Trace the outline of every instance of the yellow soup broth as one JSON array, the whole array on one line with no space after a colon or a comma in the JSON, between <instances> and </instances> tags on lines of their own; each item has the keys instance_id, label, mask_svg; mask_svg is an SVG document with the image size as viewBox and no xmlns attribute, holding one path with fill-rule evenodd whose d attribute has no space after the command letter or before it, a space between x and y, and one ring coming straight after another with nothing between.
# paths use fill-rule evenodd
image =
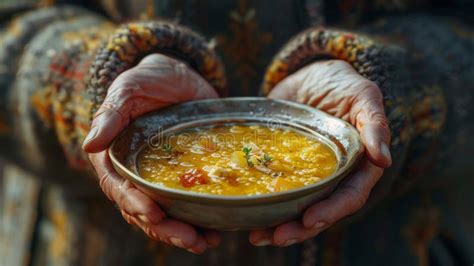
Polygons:
<instances>
[{"instance_id":1,"label":"yellow soup broth","mask_svg":"<svg viewBox=\"0 0 474 266\"><path fill-rule=\"evenodd\" d=\"M139 174L148 181L173 188L203 193L222 195L255 195L289 190L312 184L334 173L337 166L337 158L333 151L326 145L317 140L287 128L272 128L262 125L243 125L234 125L197 128L179 133L163 138L160 145L146 145L138 156L138 162Z\"/></svg>"}]
</instances>

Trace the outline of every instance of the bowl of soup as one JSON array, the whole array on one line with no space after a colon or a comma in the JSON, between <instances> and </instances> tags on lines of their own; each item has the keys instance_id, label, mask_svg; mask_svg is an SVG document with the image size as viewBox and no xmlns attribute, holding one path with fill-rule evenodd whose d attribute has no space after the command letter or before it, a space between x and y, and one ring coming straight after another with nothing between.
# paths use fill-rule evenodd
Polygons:
<instances>
[{"instance_id":1,"label":"bowl of soup","mask_svg":"<svg viewBox=\"0 0 474 266\"><path fill-rule=\"evenodd\" d=\"M141 190L155 200L169 216L201 227L222 230L246 230L271 227L300 216L308 206L327 197L356 165L364 151L357 131L348 123L314 108L292 102L256 97L243 97L192 101L149 113L137 119L116 138L109 149L112 164L118 173L132 182Z\"/></svg>"}]
</instances>

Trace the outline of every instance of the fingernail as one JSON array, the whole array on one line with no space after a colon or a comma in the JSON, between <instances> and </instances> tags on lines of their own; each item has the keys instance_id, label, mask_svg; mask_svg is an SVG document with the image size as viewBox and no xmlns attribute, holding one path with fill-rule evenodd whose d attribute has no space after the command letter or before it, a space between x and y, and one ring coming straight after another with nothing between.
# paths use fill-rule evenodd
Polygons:
<instances>
[{"instance_id":1,"label":"fingernail","mask_svg":"<svg viewBox=\"0 0 474 266\"><path fill-rule=\"evenodd\" d=\"M187 251L188 251L195 254L200 254L198 252L192 249L187 249Z\"/></svg>"},{"instance_id":2,"label":"fingernail","mask_svg":"<svg viewBox=\"0 0 474 266\"><path fill-rule=\"evenodd\" d=\"M98 132L98 127L94 126L95 127L92 127L85 139L83 143L84 144L86 144L96 137L96 136Z\"/></svg>"},{"instance_id":3,"label":"fingernail","mask_svg":"<svg viewBox=\"0 0 474 266\"><path fill-rule=\"evenodd\" d=\"M137 217L141 222L146 224L150 224L150 220L144 215L138 215Z\"/></svg>"},{"instance_id":4,"label":"fingernail","mask_svg":"<svg viewBox=\"0 0 474 266\"><path fill-rule=\"evenodd\" d=\"M253 245L258 246L266 246L271 244L272 242L271 240L266 238L263 238L259 240L254 243L253 244Z\"/></svg>"},{"instance_id":5,"label":"fingernail","mask_svg":"<svg viewBox=\"0 0 474 266\"><path fill-rule=\"evenodd\" d=\"M382 142L381 145L381 151L383 155L383 156L387 158L390 164L391 164L392 160L390 150L387 144L386 144Z\"/></svg>"},{"instance_id":6,"label":"fingernail","mask_svg":"<svg viewBox=\"0 0 474 266\"><path fill-rule=\"evenodd\" d=\"M183 244L182 240L176 237L170 237L169 240L171 243L177 247L182 248L184 248L184 244Z\"/></svg>"},{"instance_id":7,"label":"fingernail","mask_svg":"<svg viewBox=\"0 0 474 266\"><path fill-rule=\"evenodd\" d=\"M326 224L325 222L319 222L315 223L312 227L313 230L318 230L323 228Z\"/></svg>"},{"instance_id":8,"label":"fingernail","mask_svg":"<svg viewBox=\"0 0 474 266\"><path fill-rule=\"evenodd\" d=\"M297 239L291 239L289 240L288 240L281 245L281 247L284 247L292 245L300 241Z\"/></svg>"},{"instance_id":9,"label":"fingernail","mask_svg":"<svg viewBox=\"0 0 474 266\"><path fill-rule=\"evenodd\" d=\"M200 247L199 246L189 249L187 249L188 251L193 253L196 254L200 254L204 252L206 248L206 246L202 246Z\"/></svg>"}]
</instances>

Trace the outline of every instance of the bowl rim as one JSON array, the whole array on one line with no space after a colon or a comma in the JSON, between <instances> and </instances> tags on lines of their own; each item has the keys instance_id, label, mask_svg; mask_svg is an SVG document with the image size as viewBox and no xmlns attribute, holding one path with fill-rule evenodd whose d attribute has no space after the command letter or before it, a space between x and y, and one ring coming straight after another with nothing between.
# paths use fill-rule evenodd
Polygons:
<instances>
[{"instance_id":1,"label":"bowl rim","mask_svg":"<svg viewBox=\"0 0 474 266\"><path fill-rule=\"evenodd\" d=\"M117 136L107 150L113 166L119 175L126 178L136 185L140 190L142 185L145 189L145 193L151 191L166 198L183 200L204 203L215 203L231 205L235 205L264 203L287 200L313 193L317 191L322 190L335 183L339 183L344 178L354 169L362 158L364 152L364 148L358 131L348 122L328 114L316 108L306 105L285 100L270 99L265 97L230 97L228 98L218 98L190 101L174 105L150 112L157 112L172 107L190 105L197 103L202 103L220 101L271 101L291 106L295 108L301 109L327 117L331 119L336 119L347 125L350 130L355 132L358 148L355 155L349 159L343 167L329 176L324 178L319 181L307 186L280 192L268 193L256 195L247 195L227 196L211 194L182 190L168 187L147 181L123 165L113 152L117 139L120 138L121 134ZM146 112L143 116L150 114ZM134 122L132 121L129 126Z\"/></svg>"}]
</instances>

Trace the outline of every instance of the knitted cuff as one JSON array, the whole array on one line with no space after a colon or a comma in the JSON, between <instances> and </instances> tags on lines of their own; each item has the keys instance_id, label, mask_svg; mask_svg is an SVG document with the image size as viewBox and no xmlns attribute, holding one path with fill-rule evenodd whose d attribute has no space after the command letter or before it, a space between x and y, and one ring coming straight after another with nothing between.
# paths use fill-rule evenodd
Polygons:
<instances>
[{"instance_id":1,"label":"knitted cuff","mask_svg":"<svg viewBox=\"0 0 474 266\"><path fill-rule=\"evenodd\" d=\"M378 44L366 37L347 32L332 30L321 28L311 28L297 35L287 43L281 51L276 55L268 68L264 77L262 88L264 94L267 95L275 85L289 75L295 72L307 64L318 59L336 59L343 60L351 64L360 74L373 81L380 86L385 82L386 68L382 54L383 46Z\"/></svg>"},{"instance_id":2,"label":"knitted cuff","mask_svg":"<svg viewBox=\"0 0 474 266\"><path fill-rule=\"evenodd\" d=\"M226 96L226 82L223 64L206 41L199 35L187 28L168 22L161 21L155 22L142 22L126 24L115 32L104 45L100 48L90 69L90 77L87 92L92 103L91 116L96 112L105 98L108 88L116 77L126 70L134 66L145 56L154 53L159 53L168 54L182 59L186 62L215 88L219 95Z\"/></svg>"},{"instance_id":3,"label":"knitted cuff","mask_svg":"<svg viewBox=\"0 0 474 266\"><path fill-rule=\"evenodd\" d=\"M410 96L416 87L416 83L409 71L412 59L409 53L395 41L382 36L378 40L385 41L379 43L363 35L340 31L321 28L312 28L295 36L275 57L267 70L262 87L263 93L267 94L284 78L297 71L307 64L322 59L334 59L343 60L351 64L358 73L377 84L383 94L385 111L390 126L392 138L391 143L391 149L392 157L397 159L378 183L372 194L385 195L393 186L394 180L398 178L401 167L402 167L412 132L410 113L412 100Z\"/></svg>"}]
</instances>

